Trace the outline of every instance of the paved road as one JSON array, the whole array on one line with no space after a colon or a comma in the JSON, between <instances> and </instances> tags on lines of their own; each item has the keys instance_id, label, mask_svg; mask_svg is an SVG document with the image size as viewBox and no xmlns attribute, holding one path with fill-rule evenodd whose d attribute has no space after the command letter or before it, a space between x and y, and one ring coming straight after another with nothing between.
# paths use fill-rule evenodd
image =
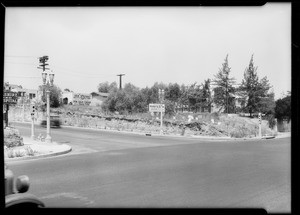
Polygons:
<instances>
[{"instance_id":1,"label":"paved road","mask_svg":"<svg viewBox=\"0 0 300 215\"><path fill-rule=\"evenodd\" d=\"M73 147L73 151L69 154L45 159L14 162L8 165L16 175L26 174L30 177L31 185L30 191L40 197L48 207L169 207L197 207L259 207L264 208L270 212L291 212L291 193L290 138L252 141L211 141L195 139L175 138L122 134L113 132L105 132L82 129L63 128L52 130L53 140L66 143ZM30 135L30 125L16 124L22 135ZM45 132L45 128L36 130L36 134Z\"/></svg>"}]
</instances>

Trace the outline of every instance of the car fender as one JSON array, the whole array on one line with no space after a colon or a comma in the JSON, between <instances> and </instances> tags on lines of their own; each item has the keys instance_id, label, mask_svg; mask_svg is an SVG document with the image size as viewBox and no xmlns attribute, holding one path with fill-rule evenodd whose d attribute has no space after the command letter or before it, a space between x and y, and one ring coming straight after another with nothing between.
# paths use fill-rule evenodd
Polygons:
<instances>
[{"instance_id":1,"label":"car fender","mask_svg":"<svg viewBox=\"0 0 300 215\"><path fill-rule=\"evenodd\" d=\"M44 203L38 199L35 195L28 193L15 193L17 194L12 194L5 196L5 206L6 208L14 206L16 206L24 204L30 204L35 205L38 207L45 207Z\"/></svg>"}]
</instances>

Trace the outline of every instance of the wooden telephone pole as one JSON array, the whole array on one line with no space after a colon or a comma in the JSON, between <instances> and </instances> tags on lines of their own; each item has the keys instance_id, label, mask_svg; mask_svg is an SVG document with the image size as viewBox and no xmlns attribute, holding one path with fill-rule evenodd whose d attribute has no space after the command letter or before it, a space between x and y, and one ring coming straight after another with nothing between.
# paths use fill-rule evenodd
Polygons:
<instances>
[{"instance_id":1,"label":"wooden telephone pole","mask_svg":"<svg viewBox=\"0 0 300 215\"><path fill-rule=\"evenodd\" d=\"M119 81L120 79L119 85L119 89L122 89L122 76L126 75L124 74L117 74L119 75L116 75L120 77Z\"/></svg>"}]
</instances>

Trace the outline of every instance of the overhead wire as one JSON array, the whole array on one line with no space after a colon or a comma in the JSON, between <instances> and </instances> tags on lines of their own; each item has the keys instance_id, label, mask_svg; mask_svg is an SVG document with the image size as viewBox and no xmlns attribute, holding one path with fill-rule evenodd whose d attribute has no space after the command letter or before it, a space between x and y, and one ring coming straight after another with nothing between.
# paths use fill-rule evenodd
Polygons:
<instances>
[{"instance_id":1,"label":"overhead wire","mask_svg":"<svg viewBox=\"0 0 300 215\"><path fill-rule=\"evenodd\" d=\"M56 69L57 67L60 72L61 73L66 74L70 74L72 75L77 74L75 75L80 76L86 78L104 78L112 76L115 76L115 74L109 74L105 73L99 74L88 74L77 71L72 70L64 68L65 67L58 66L54 66ZM5 63L16 64L21 64L31 66L36 66L36 64L29 63L17 62L13 62L5 61Z\"/></svg>"}]
</instances>

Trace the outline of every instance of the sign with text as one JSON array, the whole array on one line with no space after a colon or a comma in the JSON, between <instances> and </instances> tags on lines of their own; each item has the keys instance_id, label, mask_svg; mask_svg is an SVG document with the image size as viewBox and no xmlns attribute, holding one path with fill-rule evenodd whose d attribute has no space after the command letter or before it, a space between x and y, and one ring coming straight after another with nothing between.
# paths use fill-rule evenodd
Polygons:
<instances>
[{"instance_id":1,"label":"sign with text","mask_svg":"<svg viewBox=\"0 0 300 215\"><path fill-rule=\"evenodd\" d=\"M152 112L165 112L165 104L149 104L149 111Z\"/></svg>"},{"instance_id":2,"label":"sign with text","mask_svg":"<svg viewBox=\"0 0 300 215\"><path fill-rule=\"evenodd\" d=\"M83 105L87 106L90 105L92 97L90 94L84 94L76 93L78 94L74 94L73 100L73 104L76 105Z\"/></svg>"},{"instance_id":3,"label":"sign with text","mask_svg":"<svg viewBox=\"0 0 300 215\"><path fill-rule=\"evenodd\" d=\"M17 92L5 91L4 90L3 97L3 104L16 104L18 99Z\"/></svg>"}]
</instances>

